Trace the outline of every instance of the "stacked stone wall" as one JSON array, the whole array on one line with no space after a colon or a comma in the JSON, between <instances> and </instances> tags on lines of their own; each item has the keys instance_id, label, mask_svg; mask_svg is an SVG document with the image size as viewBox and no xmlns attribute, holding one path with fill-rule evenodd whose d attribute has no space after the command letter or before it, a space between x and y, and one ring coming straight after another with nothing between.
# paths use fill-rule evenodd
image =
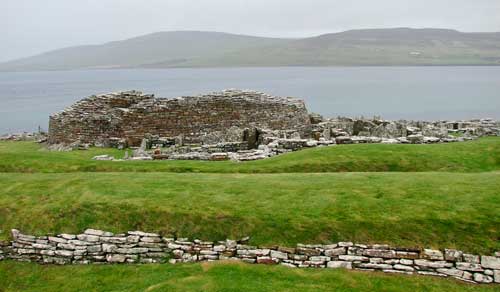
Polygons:
<instances>
[{"instance_id":1,"label":"stacked stone wall","mask_svg":"<svg viewBox=\"0 0 500 292\"><path fill-rule=\"evenodd\" d=\"M341 268L413 275L427 275L443 277L451 277L471 283L500 283L500 251L492 256L483 256L465 253L461 251L452 249L439 250L412 248L396 248L385 245L370 245L341 242L333 244L298 245L294 248L275 246L256 246L248 245L248 239L211 242L198 240L191 241L186 238L168 238L155 233L149 233L138 231L131 231L125 234L117 234L88 228L82 235L62 234L55 236L35 236L22 234L17 230L12 231L13 241L9 244L0 245L0 260L4 258L46 264L88 264L149 263L175 263L226 260L236 260L248 263L281 265L293 268Z\"/></svg>"},{"instance_id":2,"label":"stacked stone wall","mask_svg":"<svg viewBox=\"0 0 500 292\"><path fill-rule=\"evenodd\" d=\"M228 90L222 92L205 95L170 99L160 98L134 91L92 96L82 100L60 113L51 116L49 122L49 136L48 140L50 144L69 144L75 142L95 144L104 144L112 138L125 138L130 146L138 146L143 138L148 134L166 137L173 137L182 136L185 142L199 143L203 141L203 137L216 134L222 137L231 128L256 128L276 130L296 130L306 137L310 130L310 120L304 102L296 99L276 97L253 91Z\"/></svg>"}]
</instances>

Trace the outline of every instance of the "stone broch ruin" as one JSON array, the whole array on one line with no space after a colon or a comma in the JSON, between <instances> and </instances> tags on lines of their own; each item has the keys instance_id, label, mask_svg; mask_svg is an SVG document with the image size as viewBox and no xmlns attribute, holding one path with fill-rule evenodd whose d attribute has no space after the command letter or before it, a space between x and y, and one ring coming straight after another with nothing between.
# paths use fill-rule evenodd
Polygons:
<instances>
[{"instance_id":1,"label":"stone broch ruin","mask_svg":"<svg viewBox=\"0 0 500 292\"><path fill-rule=\"evenodd\" d=\"M198 96L181 97L171 99L161 98L135 91L107 94L85 98L67 109L50 117L49 126L49 143L72 143L76 141L93 144L109 144L109 139L123 138L128 146L139 146L146 134L164 137L175 137L182 136L185 143L198 143L210 141L224 141L233 139L228 134L228 129L234 128L247 129L246 137L235 138L251 142L252 138L248 130L258 128L276 130L294 130L305 135L310 131L310 120L304 102L296 99L276 97L257 92L249 91L226 90L222 92ZM254 141L259 137L253 137Z\"/></svg>"},{"instance_id":2,"label":"stone broch ruin","mask_svg":"<svg viewBox=\"0 0 500 292\"><path fill-rule=\"evenodd\" d=\"M490 119L482 119L466 121L389 121L378 118L368 119L360 118L356 119L339 117L327 119L307 111L304 101L294 98L273 96L259 92L247 90L226 90L205 95L181 97L169 99L133 91L96 95L83 99L61 112L50 116L48 142L51 148L57 150L86 149L91 146L99 146L123 148L137 148L132 155L119 159L105 155L94 158L98 160L150 160L155 159L224 160L228 159L243 161L261 159L307 147L328 146L339 144L366 143L415 144L465 141L486 135L500 135L500 124Z\"/></svg>"}]
</instances>

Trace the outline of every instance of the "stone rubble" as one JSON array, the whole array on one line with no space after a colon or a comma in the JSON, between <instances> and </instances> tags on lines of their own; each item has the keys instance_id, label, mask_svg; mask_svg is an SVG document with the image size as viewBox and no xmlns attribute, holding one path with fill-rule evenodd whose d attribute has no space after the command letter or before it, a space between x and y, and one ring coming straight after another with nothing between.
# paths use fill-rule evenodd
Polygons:
<instances>
[{"instance_id":1,"label":"stone rubble","mask_svg":"<svg viewBox=\"0 0 500 292\"><path fill-rule=\"evenodd\" d=\"M455 278L466 282L483 284L500 283L500 253L490 256L470 255L457 250L446 249L442 250L391 247L387 245L368 245L349 242L341 242L334 244L298 244L295 248L276 246L253 246L248 244L249 236L240 240L210 241L195 240L191 241L186 238L163 237L159 234L136 231L118 234L89 228L79 235L63 234L55 236L35 236L23 234L13 228L12 233L13 240L10 244L0 242L0 260L7 259L45 264L112 264L135 263L179 263L224 260L233 260L256 264L279 265L295 268L341 268L368 271L379 271L387 273L402 273L412 275L428 275Z\"/></svg>"},{"instance_id":2,"label":"stone rubble","mask_svg":"<svg viewBox=\"0 0 500 292\"><path fill-rule=\"evenodd\" d=\"M29 132L17 133L16 133L1 135L0 137L0 141L35 141L38 143L43 143L47 141L47 133L41 131L30 133Z\"/></svg>"}]
</instances>

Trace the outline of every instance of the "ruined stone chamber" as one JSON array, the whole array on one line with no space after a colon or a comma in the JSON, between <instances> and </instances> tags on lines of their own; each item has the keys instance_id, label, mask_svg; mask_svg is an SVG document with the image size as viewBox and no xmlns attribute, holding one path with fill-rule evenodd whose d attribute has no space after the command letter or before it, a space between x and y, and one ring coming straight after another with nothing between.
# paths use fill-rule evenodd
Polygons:
<instances>
[{"instance_id":1,"label":"ruined stone chamber","mask_svg":"<svg viewBox=\"0 0 500 292\"><path fill-rule=\"evenodd\" d=\"M259 138L259 129L278 130L292 130L304 137L309 136L311 123L304 101L298 99L277 97L254 91L227 90L204 95L173 98L159 98L136 91L123 92L91 96L81 100L63 111L50 116L48 144L57 144L86 143L98 146L111 146L118 140L124 141L127 146L139 146L146 135L153 135L182 139L184 143L214 143L232 141L247 141L249 148L255 147Z\"/></svg>"}]
</instances>

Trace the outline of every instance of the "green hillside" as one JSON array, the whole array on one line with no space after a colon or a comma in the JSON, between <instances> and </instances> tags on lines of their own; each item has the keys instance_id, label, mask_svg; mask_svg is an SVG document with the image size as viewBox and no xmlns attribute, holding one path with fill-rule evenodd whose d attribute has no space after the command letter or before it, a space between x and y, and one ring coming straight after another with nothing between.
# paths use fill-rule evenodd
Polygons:
<instances>
[{"instance_id":1,"label":"green hillside","mask_svg":"<svg viewBox=\"0 0 500 292\"><path fill-rule=\"evenodd\" d=\"M100 68L162 68L185 67L227 67L250 66L362 66L385 65L391 66L416 65L500 65L500 33L467 33L443 29L421 29L395 28L393 29L377 29L355 30L300 39L285 39L258 37L212 32L196 32L190 31L162 32L99 45L73 47L49 52L35 56L0 64L0 71L53 70Z\"/></svg>"}]
</instances>

